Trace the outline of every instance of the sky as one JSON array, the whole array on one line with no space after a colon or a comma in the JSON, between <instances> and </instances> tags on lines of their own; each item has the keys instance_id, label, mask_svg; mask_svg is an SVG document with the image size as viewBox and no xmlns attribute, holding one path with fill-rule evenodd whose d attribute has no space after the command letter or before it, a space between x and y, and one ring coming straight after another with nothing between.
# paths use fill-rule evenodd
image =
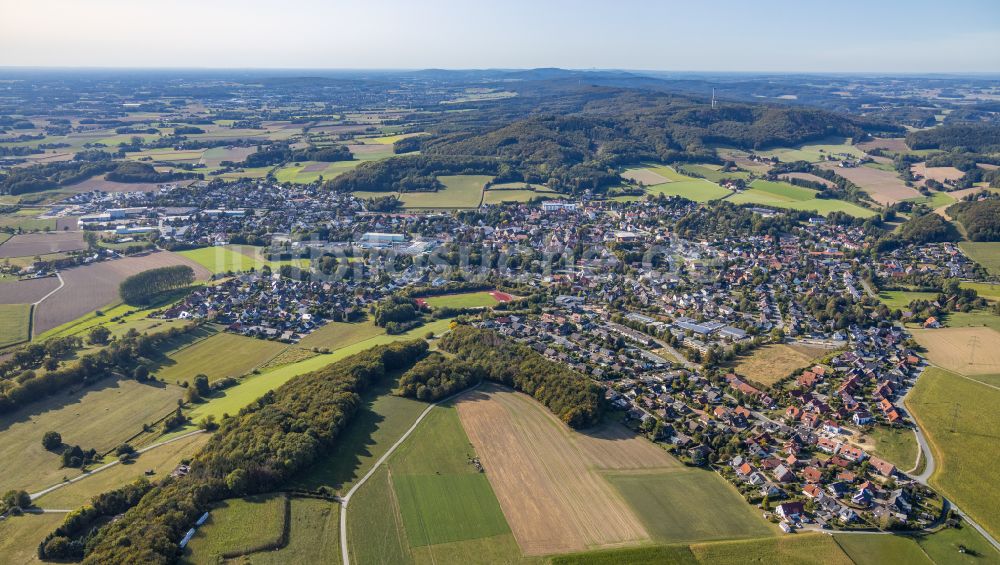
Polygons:
<instances>
[{"instance_id":1,"label":"sky","mask_svg":"<svg viewBox=\"0 0 1000 565\"><path fill-rule=\"evenodd\" d=\"M0 0L0 66L373 69L554 67L697 71L962 73L1000 71L1000 0L842 0L835 2L720 0L489 0L280 0Z\"/></svg>"}]
</instances>

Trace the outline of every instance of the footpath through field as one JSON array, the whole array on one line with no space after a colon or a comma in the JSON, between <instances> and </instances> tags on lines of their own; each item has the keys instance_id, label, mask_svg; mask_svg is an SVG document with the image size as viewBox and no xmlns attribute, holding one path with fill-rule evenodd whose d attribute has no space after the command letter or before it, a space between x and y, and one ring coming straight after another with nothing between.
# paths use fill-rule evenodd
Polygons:
<instances>
[{"instance_id":1,"label":"footpath through field","mask_svg":"<svg viewBox=\"0 0 1000 565\"><path fill-rule=\"evenodd\" d=\"M441 404L449 401L478 388L479 384L459 392L429 405L419 416L410 427L374 464L371 468L340 500L341 507L340 514L340 533L342 556L342 565L350 565L350 559L348 547L347 524L347 507L351 498L358 489L366 483L394 452L411 434L432 409Z\"/></svg>"}]
</instances>

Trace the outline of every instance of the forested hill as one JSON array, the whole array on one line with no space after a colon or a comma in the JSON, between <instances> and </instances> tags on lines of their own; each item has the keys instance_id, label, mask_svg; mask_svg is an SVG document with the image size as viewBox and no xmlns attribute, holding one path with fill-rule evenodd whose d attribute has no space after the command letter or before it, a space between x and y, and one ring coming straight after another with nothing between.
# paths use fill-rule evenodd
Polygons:
<instances>
[{"instance_id":1,"label":"forested hill","mask_svg":"<svg viewBox=\"0 0 1000 565\"><path fill-rule=\"evenodd\" d=\"M553 182L555 188L569 192L601 189L619 182L613 167L645 160L666 161L718 161L712 146L721 144L747 149L793 145L834 135L859 138L871 131L895 131L897 127L814 109L797 107L732 103L713 109L710 104L685 97L655 92L597 87L577 87L571 92L564 83L546 85L532 84L522 87L517 98L459 113L445 121L425 127L432 135L402 140L397 145L397 152L421 151L423 160L397 158L375 163L366 163L330 182L330 187L337 190L418 190L430 188L426 179L435 174L435 165L441 162L440 174L454 173L456 159L477 160L468 166L469 172L500 175L497 181Z\"/></svg>"}]
</instances>

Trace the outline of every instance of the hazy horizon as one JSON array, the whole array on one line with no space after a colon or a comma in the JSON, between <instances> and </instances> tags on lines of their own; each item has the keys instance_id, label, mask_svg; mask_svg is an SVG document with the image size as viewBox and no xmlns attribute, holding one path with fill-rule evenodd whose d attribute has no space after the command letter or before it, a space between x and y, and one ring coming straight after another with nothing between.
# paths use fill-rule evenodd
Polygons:
<instances>
[{"instance_id":1,"label":"hazy horizon","mask_svg":"<svg viewBox=\"0 0 1000 565\"><path fill-rule=\"evenodd\" d=\"M943 9L939 2L866 2L850 0L826 8L804 10L801 3L785 0L751 3L726 0L698 5L670 1L652 4L631 0L609 3L592 0L536 2L513 0L502 5L478 5L460 0L339 2L296 0L278 3L260 0L176 1L169 5L111 0L74 1L70 0L0 0L0 68L186 69L266 70L279 69L362 71L436 69L451 70L556 68L718 73L891 74L971 74L1000 72L1000 3L983 0L956 0Z\"/></svg>"}]
</instances>

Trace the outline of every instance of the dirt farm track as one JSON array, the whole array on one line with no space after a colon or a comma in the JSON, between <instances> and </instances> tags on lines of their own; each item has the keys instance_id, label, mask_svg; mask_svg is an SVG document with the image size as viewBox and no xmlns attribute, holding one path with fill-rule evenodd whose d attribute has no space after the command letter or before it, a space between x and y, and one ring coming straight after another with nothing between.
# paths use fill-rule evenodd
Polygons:
<instances>
[{"instance_id":1,"label":"dirt farm track","mask_svg":"<svg viewBox=\"0 0 1000 565\"><path fill-rule=\"evenodd\" d=\"M141 256L135 256L92 264L65 270L60 273L65 284L63 288L48 297L35 308L33 332L37 335L96 310L118 301L118 286L127 277L149 269L174 265L189 265L194 269L196 276L200 281L206 279L211 275L205 268L191 260L173 253L161 251Z\"/></svg>"},{"instance_id":2,"label":"dirt farm track","mask_svg":"<svg viewBox=\"0 0 1000 565\"><path fill-rule=\"evenodd\" d=\"M644 469L673 467L680 465L662 450L618 425L602 426L585 434L572 431L530 397L490 384L460 398L456 404L463 425L482 462L509 524L523 552L528 555L540 555L635 543L649 539L649 535L638 517L610 484L598 472L602 469Z\"/></svg>"}]
</instances>

